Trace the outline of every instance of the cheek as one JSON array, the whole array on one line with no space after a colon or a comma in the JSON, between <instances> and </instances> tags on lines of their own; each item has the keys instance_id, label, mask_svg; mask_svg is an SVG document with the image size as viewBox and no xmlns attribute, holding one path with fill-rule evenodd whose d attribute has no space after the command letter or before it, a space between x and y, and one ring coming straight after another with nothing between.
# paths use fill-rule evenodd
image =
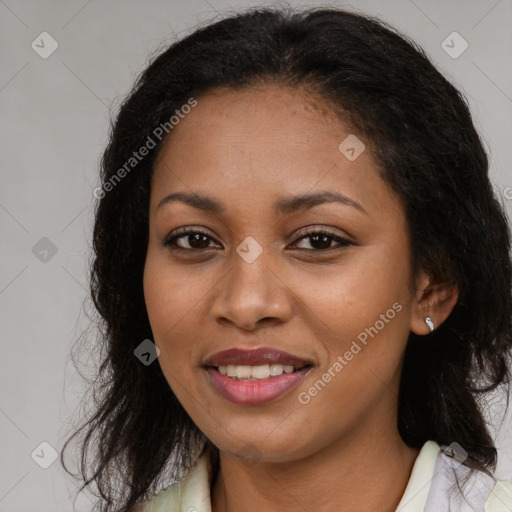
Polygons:
<instances>
[{"instance_id":1,"label":"cheek","mask_svg":"<svg viewBox=\"0 0 512 512\"><path fill-rule=\"evenodd\" d=\"M166 333L171 335L174 330L179 329L180 325L188 315L193 315L196 308L201 306L201 301L207 290L213 286L214 282L208 278L208 272L197 268L175 265L164 251L150 249L147 254L144 272L144 295L148 314L155 338L159 338L163 341L162 336Z\"/></svg>"},{"instance_id":2,"label":"cheek","mask_svg":"<svg viewBox=\"0 0 512 512\"><path fill-rule=\"evenodd\" d=\"M372 247L364 247L351 253L350 257L335 272L331 271L303 281L301 285L301 294L308 307L303 312L318 321L311 333L323 346L326 354L323 371L330 368L339 377L331 387L332 391L336 388L363 395L381 392L371 384L376 383L378 387L391 381L399 365L409 335L411 310L411 292L409 286L409 270L407 246L398 238L388 244L376 244ZM332 367L339 357L344 358L343 369L336 371ZM306 321L310 329L315 324ZM352 407L348 401L343 407Z\"/></svg>"},{"instance_id":3,"label":"cheek","mask_svg":"<svg viewBox=\"0 0 512 512\"><path fill-rule=\"evenodd\" d=\"M186 343L186 338L180 336L189 316L200 299L199 284L201 280L191 279L178 269L170 264L169 259L150 249L147 255L144 273L144 294L146 306L155 344L161 351L159 358L160 363L163 369L169 369L174 364L179 367L180 361L189 357L190 343Z\"/></svg>"},{"instance_id":4,"label":"cheek","mask_svg":"<svg viewBox=\"0 0 512 512\"><path fill-rule=\"evenodd\" d=\"M310 334L324 346L326 356L315 380L298 390L299 403L304 404L304 413L308 416L312 429L321 428L326 436L335 435L341 422L355 426L362 421L365 415L374 410L387 392L395 392L402 357L409 334L410 310L407 273L389 260L383 260L382 255L378 258L366 258L357 265L347 266L346 273L341 271L327 281L322 289L310 287L310 307L328 328L321 331L314 329Z\"/></svg>"},{"instance_id":5,"label":"cheek","mask_svg":"<svg viewBox=\"0 0 512 512\"><path fill-rule=\"evenodd\" d=\"M169 261L149 250L147 254L143 281L146 306L153 335L153 341L160 351L158 363L169 385L178 399L182 404L187 401L187 393L182 383L190 380L190 362L192 357L191 350L193 346L188 338L182 335L184 326L187 322L187 314L194 305L193 289L183 286L183 278L177 269L170 270Z\"/></svg>"},{"instance_id":6,"label":"cheek","mask_svg":"<svg viewBox=\"0 0 512 512\"><path fill-rule=\"evenodd\" d=\"M394 319L385 325L388 332L393 324L408 324L407 316L404 312L411 300L406 259L386 246L363 247L359 250L355 250L337 267L327 267L314 273L294 277L290 275L288 281L304 305L301 315L305 322L315 326L315 333L325 332L327 340L331 339L340 341L342 346L350 339L374 324L384 314L391 309L390 314ZM398 303L402 306L400 314L396 314L396 308L392 309L394 303Z\"/></svg>"}]
</instances>

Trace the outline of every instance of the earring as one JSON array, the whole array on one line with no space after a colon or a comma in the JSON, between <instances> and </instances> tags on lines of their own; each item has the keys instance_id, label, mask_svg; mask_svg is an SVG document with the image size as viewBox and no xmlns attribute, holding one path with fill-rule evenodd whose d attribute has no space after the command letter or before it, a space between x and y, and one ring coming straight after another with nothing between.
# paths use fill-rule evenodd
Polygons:
<instances>
[{"instance_id":1,"label":"earring","mask_svg":"<svg viewBox=\"0 0 512 512\"><path fill-rule=\"evenodd\" d=\"M434 325L432 320L428 315L425 319L426 324L427 324L430 329L431 333L434 329Z\"/></svg>"}]
</instances>

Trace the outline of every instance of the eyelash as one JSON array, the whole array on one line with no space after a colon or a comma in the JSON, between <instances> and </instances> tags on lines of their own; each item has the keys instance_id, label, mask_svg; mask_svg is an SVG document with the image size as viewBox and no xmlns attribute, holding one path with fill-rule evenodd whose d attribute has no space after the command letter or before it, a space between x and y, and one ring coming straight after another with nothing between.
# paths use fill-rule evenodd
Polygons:
<instances>
[{"instance_id":1,"label":"eyelash","mask_svg":"<svg viewBox=\"0 0 512 512\"><path fill-rule=\"evenodd\" d=\"M334 241L338 243L338 247L330 247L326 249L306 249L300 248L299 250L310 252L329 252L342 249L347 246L356 245L356 244L325 229L321 228L308 228L301 232L295 242L296 243L304 239L310 238L316 235L323 235L332 239L331 243ZM211 249L208 247L198 249L177 247L174 242L189 235L200 234L213 241L213 239L208 233L198 228L183 228L171 236L166 237L162 243L162 245L169 248L170 250L180 252L196 252Z\"/></svg>"}]
</instances>

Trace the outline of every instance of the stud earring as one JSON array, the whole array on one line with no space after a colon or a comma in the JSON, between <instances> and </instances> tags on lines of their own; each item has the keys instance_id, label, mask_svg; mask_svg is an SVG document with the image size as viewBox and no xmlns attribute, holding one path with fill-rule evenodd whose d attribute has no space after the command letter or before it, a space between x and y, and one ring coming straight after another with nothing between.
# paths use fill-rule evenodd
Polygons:
<instances>
[{"instance_id":1,"label":"stud earring","mask_svg":"<svg viewBox=\"0 0 512 512\"><path fill-rule=\"evenodd\" d=\"M425 319L426 324L427 324L430 329L431 333L434 329L434 325L432 320L428 315Z\"/></svg>"}]
</instances>

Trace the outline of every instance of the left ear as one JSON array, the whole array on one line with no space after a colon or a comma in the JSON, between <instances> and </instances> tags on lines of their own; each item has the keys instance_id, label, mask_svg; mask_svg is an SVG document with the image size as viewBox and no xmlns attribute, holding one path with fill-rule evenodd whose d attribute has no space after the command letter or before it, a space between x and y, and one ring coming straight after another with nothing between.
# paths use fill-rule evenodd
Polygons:
<instances>
[{"instance_id":1,"label":"left ear","mask_svg":"<svg viewBox=\"0 0 512 512\"><path fill-rule=\"evenodd\" d=\"M412 310L410 330L415 334L422 335L429 334L431 331L425 320L428 316L432 321L434 326L434 330L440 326L448 317L454 308L459 296L458 286L453 282L438 283L433 281L432 277L422 271L416 281L416 295Z\"/></svg>"}]
</instances>

